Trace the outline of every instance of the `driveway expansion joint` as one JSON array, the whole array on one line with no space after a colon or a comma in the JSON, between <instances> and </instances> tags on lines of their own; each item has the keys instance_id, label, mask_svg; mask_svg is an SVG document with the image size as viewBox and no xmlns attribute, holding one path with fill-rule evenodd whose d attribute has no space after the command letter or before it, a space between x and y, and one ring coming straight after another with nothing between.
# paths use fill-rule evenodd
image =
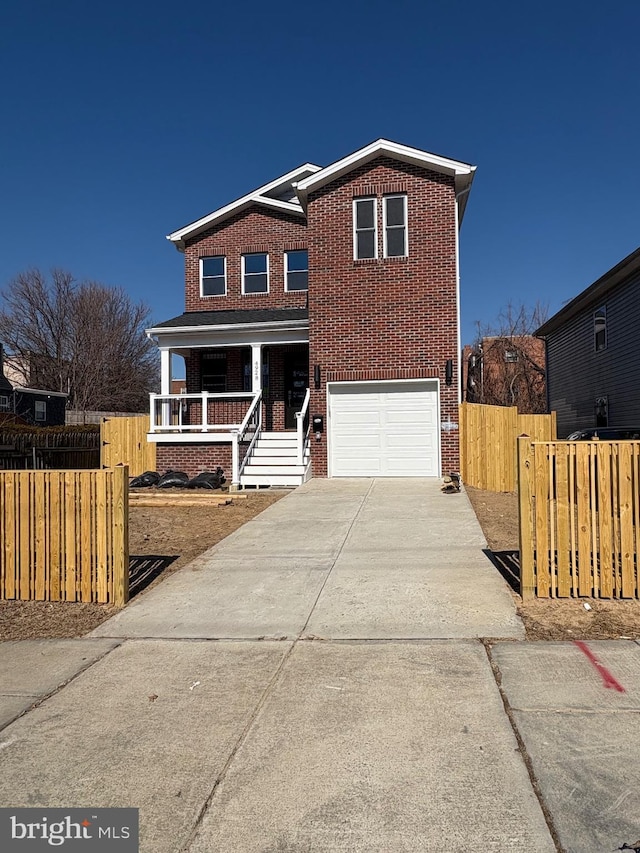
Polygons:
<instances>
[{"instance_id":1,"label":"driveway expansion joint","mask_svg":"<svg viewBox=\"0 0 640 853\"><path fill-rule=\"evenodd\" d=\"M492 655L491 644L487 642L483 642L487 656L503 705L505 713L508 719L518 746L518 750L527 771L532 789L538 801L545 821L553 842L558 853L567 853L566 849L562 846L550 811L542 795L540 785L534 771L532 761L515 720L514 710L511 706L502 685L502 674L498 665L494 660Z\"/></svg>"}]
</instances>

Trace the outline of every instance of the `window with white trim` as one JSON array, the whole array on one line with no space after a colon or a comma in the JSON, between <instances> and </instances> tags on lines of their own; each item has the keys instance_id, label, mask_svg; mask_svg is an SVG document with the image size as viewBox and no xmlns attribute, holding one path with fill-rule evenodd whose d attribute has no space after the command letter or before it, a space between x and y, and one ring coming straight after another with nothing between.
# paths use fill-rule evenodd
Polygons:
<instances>
[{"instance_id":1,"label":"window with white trim","mask_svg":"<svg viewBox=\"0 0 640 853\"><path fill-rule=\"evenodd\" d=\"M384 247L384 257L403 257L408 255L407 234L407 194L402 194L384 196L383 201Z\"/></svg>"},{"instance_id":2,"label":"window with white trim","mask_svg":"<svg viewBox=\"0 0 640 853\"><path fill-rule=\"evenodd\" d=\"M210 257L200 258L201 296L205 297L214 296L222 296L226 295L226 256L214 256Z\"/></svg>"},{"instance_id":3,"label":"window with white trim","mask_svg":"<svg viewBox=\"0 0 640 853\"><path fill-rule=\"evenodd\" d=\"M363 198L354 200L353 204L354 250L354 259L377 259L377 198Z\"/></svg>"},{"instance_id":4,"label":"window with white trim","mask_svg":"<svg viewBox=\"0 0 640 853\"><path fill-rule=\"evenodd\" d=\"M34 403L34 413L35 421L40 422L45 421L46 417L47 405L45 401L36 400Z\"/></svg>"},{"instance_id":5,"label":"window with white trim","mask_svg":"<svg viewBox=\"0 0 640 853\"><path fill-rule=\"evenodd\" d=\"M594 347L596 352L606 349L607 345L607 330L606 307L602 306L594 312Z\"/></svg>"},{"instance_id":6,"label":"window with white trim","mask_svg":"<svg viewBox=\"0 0 640 853\"><path fill-rule=\"evenodd\" d=\"M269 261L267 253L252 253L242 255L242 290L243 294L260 294L269 292Z\"/></svg>"},{"instance_id":7,"label":"window with white trim","mask_svg":"<svg viewBox=\"0 0 640 853\"><path fill-rule=\"evenodd\" d=\"M285 251L285 290L289 292L294 291L304 291L308 290L308 250Z\"/></svg>"},{"instance_id":8,"label":"window with white trim","mask_svg":"<svg viewBox=\"0 0 640 853\"><path fill-rule=\"evenodd\" d=\"M10 411L10 398L6 395L0 395L0 411Z\"/></svg>"}]
</instances>

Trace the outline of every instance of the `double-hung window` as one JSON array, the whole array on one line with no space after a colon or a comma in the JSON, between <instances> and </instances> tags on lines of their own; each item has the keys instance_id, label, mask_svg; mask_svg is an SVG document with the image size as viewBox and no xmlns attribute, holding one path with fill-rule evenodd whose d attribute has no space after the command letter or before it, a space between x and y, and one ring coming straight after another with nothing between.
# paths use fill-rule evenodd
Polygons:
<instances>
[{"instance_id":1,"label":"double-hung window","mask_svg":"<svg viewBox=\"0 0 640 853\"><path fill-rule=\"evenodd\" d=\"M304 291L308 290L308 254L307 250L298 250L285 252L285 288L287 292L296 291Z\"/></svg>"},{"instance_id":2,"label":"double-hung window","mask_svg":"<svg viewBox=\"0 0 640 853\"><path fill-rule=\"evenodd\" d=\"M201 290L202 297L215 296L222 296L226 295L226 258L222 256L200 258Z\"/></svg>"},{"instance_id":3,"label":"double-hung window","mask_svg":"<svg viewBox=\"0 0 640 853\"><path fill-rule=\"evenodd\" d=\"M384 244L384 257L403 257L408 255L407 234L407 197L404 193L397 195L388 195L383 198Z\"/></svg>"},{"instance_id":4,"label":"double-hung window","mask_svg":"<svg viewBox=\"0 0 640 853\"><path fill-rule=\"evenodd\" d=\"M354 199L353 206L354 238L354 259L377 259L377 200L373 198Z\"/></svg>"},{"instance_id":5,"label":"double-hung window","mask_svg":"<svg viewBox=\"0 0 640 853\"><path fill-rule=\"evenodd\" d=\"M607 345L607 330L606 307L602 306L594 312L594 347L596 352L606 349Z\"/></svg>"},{"instance_id":6,"label":"double-hung window","mask_svg":"<svg viewBox=\"0 0 640 853\"><path fill-rule=\"evenodd\" d=\"M46 421L47 413L47 406L46 401L40 401L36 400L34 404L34 410L35 422L41 422Z\"/></svg>"},{"instance_id":7,"label":"double-hung window","mask_svg":"<svg viewBox=\"0 0 640 853\"><path fill-rule=\"evenodd\" d=\"M242 256L242 290L243 294L260 294L269 292L269 265L267 253L251 253Z\"/></svg>"}]
</instances>

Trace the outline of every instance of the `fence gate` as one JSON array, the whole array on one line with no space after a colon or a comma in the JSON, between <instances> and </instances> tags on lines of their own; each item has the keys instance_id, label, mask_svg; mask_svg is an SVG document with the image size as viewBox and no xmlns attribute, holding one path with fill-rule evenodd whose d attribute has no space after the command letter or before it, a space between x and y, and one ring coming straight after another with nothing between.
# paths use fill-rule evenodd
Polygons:
<instances>
[{"instance_id":1,"label":"fence gate","mask_svg":"<svg viewBox=\"0 0 640 853\"><path fill-rule=\"evenodd\" d=\"M638 555L640 540L640 441L537 442L521 437L518 441L518 477L519 499L521 587L522 597L564 597L639 598Z\"/></svg>"},{"instance_id":2,"label":"fence gate","mask_svg":"<svg viewBox=\"0 0 640 853\"><path fill-rule=\"evenodd\" d=\"M137 476L148 470L156 470L156 445L147 441L147 435L149 428L149 416L144 416L104 418L101 425L101 467L106 468L111 468L117 465L129 465L130 476Z\"/></svg>"}]
</instances>

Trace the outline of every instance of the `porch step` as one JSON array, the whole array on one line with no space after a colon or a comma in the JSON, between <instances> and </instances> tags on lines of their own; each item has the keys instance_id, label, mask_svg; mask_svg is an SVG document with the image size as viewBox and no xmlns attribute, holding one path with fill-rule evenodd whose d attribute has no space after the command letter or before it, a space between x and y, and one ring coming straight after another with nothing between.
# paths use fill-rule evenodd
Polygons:
<instances>
[{"instance_id":1,"label":"porch step","mask_svg":"<svg viewBox=\"0 0 640 853\"><path fill-rule=\"evenodd\" d=\"M305 482L310 476L310 461L309 448L306 449L303 463L299 464L297 460L297 441L296 434L291 432L263 432L258 439L249 459L243 470L240 479L241 486L298 486Z\"/></svg>"},{"instance_id":2,"label":"porch step","mask_svg":"<svg viewBox=\"0 0 640 853\"><path fill-rule=\"evenodd\" d=\"M252 456L256 458L261 457L296 457L297 447L281 447L279 443L261 444L259 440L253 450Z\"/></svg>"}]
</instances>

